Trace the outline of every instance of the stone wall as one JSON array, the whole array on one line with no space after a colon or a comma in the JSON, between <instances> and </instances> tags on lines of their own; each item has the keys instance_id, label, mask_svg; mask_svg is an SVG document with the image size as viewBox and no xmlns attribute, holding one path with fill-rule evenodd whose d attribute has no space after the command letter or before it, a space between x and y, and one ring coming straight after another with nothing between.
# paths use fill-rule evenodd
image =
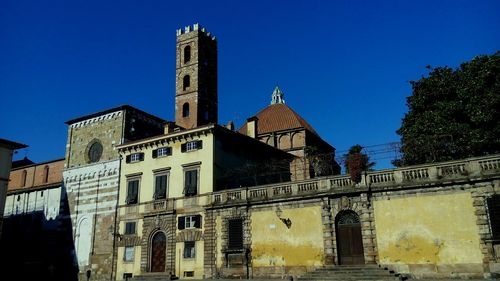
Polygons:
<instances>
[{"instance_id":1,"label":"stone wall","mask_svg":"<svg viewBox=\"0 0 500 281\"><path fill-rule=\"evenodd\" d=\"M94 141L98 141L102 144L103 150L99 161L107 161L119 158L118 157L118 153L113 146L121 144L123 133L123 121L125 111L121 110L115 112L109 113L102 116L82 121L69 125L68 130L68 139L66 147L66 161L65 168L71 168L86 165L90 163L88 153L90 146Z\"/></svg>"},{"instance_id":2,"label":"stone wall","mask_svg":"<svg viewBox=\"0 0 500 281\"><path fill-rule=\"evenodd\" d=\"M73 231L78 263L80 270L80 280L86 280L85 273L87 270L91 270L92 280L108 280L111 276L112 264L114 263L113 248L113 239L118 193L119 167L119 160L115 160L86 166L70 169L64 171L64 184L68 195L68 199L73 227Z\"/></svg>"}]
</instances>

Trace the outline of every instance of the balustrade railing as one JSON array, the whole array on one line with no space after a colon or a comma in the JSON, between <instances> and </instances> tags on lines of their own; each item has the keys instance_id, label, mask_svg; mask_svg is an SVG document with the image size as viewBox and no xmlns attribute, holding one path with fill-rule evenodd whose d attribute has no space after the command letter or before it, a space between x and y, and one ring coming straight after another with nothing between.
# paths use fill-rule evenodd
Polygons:
<instances>
[{"instance_id":1,"label":"balustrade railing","mask_svg":"<svg viewBox=\"0 0 500 281\"><path fill-rule=\"evenodd\" d=\"M267 196L267 189L251 189L253 190L249 190L249 198L266 198Z\"/></svg>"},{"instance_id":2,"label":"balustrade railing","mask_svg":"<svg viewBox=\"0 0 500 281\"><path fill-rule=\"evenodd\" d=\"M403 179L405 181L410 181L430 179L429 174L428 168L421 168L419 169L414 169L402 171Z\"/></svg>"},{"instance_id":3,"label":"balustrade railing","mask_svg":"<svg viewBox=\"0 0 500 281\"><path fill-rule=\"evenodd\" d=\"M371 174L368 175L368 179L369 183L374 184L380 184L393 183L395 182L394 171L389 171L391 172L378 172Z\"/></svg>"},{"instance_id":4,"label":"balustrade railing","mask_svg":"<svg viewBox=\"0 0 500 281\"><path fill-rule=\"evenodd\" d=\"M236 203L248 200L271 200L275 198L280 200L287 197L309 195L330 190L344 190L347 188L367 188L368 186L381 187L397 185L417 185L421 182L427 184L449 179L456 180L466 179L472 176L476 177L486 174L500 173L500 155L469 159L462 161L455 161L410 167L398 168L389 170L375 171L370 171L363 175L361 182L355 184L347 175L333 176L294 182L273 184L268 185L228 190L202 195L196 198L196 204L223 204L229 202L234 202ZM168 210L174 207L172 199L154 201L146 203L144 211L149 212L156 212ZM138 213L137 206L127 206L125 212L128 213ZM189 202L183 202L178 202L179 206L190 206ZM180 198L181 201L188 200Z\"/></svg>"},{"instance_id":5,"label":"balustrade railing","mask_svg":"<svg viewBox=\"0 0 500 281\"><path fill-rule=\"evenodd\" d=\"M336 177L330 180L330 184L332 188L337 188L350 187L354 185L350 177L344 176L342 177Z\"/></svg>"},{"instance_id":6,"label":"balustrade railing","mask_svg":"<svg viewBox=\"0 0 500 281\"><path fill-rule=\"evenodd\" d=\"M284 185L282 186L277 186L273 188L273 195L278 195L291 194L292 192L292 190L291 185Z\"/></svg>"},{"instance_id":7,"label":"balustrade railing","mask_svg":"<svg viewBox=\"0 0 500 281\"><path fill-rule=\"evenodd\" d=\"M173 200L162 199L164 200L157 200L145 203L145 212L160 212L164 211L173 210L174 208Z\"/></svg>"},{"instance_id":8,"label":"balustrade railing","mask_svg":"<svg viewBox=\"0 0 500 281\"><path fill-rule=\"evenodd\" d=\"M494 159L479 161L479 164L481 168L481 172L482 171L500 170L500 158L496 158L498 159Z\"/></svg>"},{"instance_id":9,"label":"balustrade railing","mask_svg":"<svg viewBox=\"0 0 500 281\"><path fill-rule=\"evenodd\" d=\"M311 182L298 184L298 191L301 192L311 192L318 191L318 181L314 181L316 182Z\"/></svg>"}]
</instances>

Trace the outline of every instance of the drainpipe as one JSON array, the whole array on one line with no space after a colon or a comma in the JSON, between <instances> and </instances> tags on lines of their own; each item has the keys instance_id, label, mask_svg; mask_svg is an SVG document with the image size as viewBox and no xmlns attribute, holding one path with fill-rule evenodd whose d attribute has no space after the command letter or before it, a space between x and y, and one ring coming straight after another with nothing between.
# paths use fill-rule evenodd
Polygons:
<instances>
[{"instance_id":1,"label":"drainpipe","mask_svg":"<svg viewBox=\"0 0 500 281\"><path fill-rule=\"evenodd\" d=\"M116 239L117 227L117 219L119 202L121 175L121 163L122 157L119 153L118 173L117 196L115 207L114 222L112 236L113 243L112 248L112 253L111 274L110 279L111 281L116 280L115 270L118 268L115 265L115 260L116 256L115 252L116 244Z\"/></svg>"}]
</instances>

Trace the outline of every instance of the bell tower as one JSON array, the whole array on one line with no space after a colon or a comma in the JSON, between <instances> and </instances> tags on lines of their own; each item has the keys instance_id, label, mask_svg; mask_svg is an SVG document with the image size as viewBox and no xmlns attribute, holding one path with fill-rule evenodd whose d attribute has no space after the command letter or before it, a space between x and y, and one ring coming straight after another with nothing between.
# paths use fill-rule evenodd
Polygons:
<instances>
[{"instance_id":1,"label":"bell tower","mask_svg":"<svg viewBox=\"0 0 500 281\"><path fill-rule=\"evenodd\" d=\"M189 129L204 125L211 123L217 123L218 119L217 69L217 43L215 37L213 36L198 24L191 26L187 26L183 29L178 29L176 39L176 100L175 119L176 125Z\"/></svg>"}]
</instances>

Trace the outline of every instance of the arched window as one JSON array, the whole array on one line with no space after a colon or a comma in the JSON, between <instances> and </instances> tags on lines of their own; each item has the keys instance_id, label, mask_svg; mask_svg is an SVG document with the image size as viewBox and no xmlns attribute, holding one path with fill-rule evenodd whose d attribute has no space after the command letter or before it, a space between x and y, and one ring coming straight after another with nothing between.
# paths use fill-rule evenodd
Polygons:
<instances>
[{"instance_id":1,"label":"arched window","mask_svg":"<svg viewBox=\"0 0 500 281\"><path fill-rule=\"evenodd\" d=\"M184 92L189 86L190 88L190 77L191 76L187 75L185 77L184 75L183 82L183 88Z\"/></svg>"},{"instance_id":2,"label":"arched window","mask_svg":"<svg viewBox=\"0 0 500 281\"><path fill-rule=\"evenodd\" d=\"M21 180L21 186L26 186L27 175L27 171L25 170L22 171Z\"/></svg>"},{"instance_id":3,"label":"arched window","mask_svg":"<svg viewBox=\"0 0 500 281\"><path fill-rule=\"evenodd\" d=\"M183 104L182 115L182 117L188 117L189 115L189 102L188 104L187 102Z\"/></svg>"},{"instance_id":4,"label":"arched window","mask_svg":"<svg viewBox=\"0 0 500 281\"><path fill-rule=\"evenodd\" d=\"M43 179L43 183L47 183L48 182L49 172L49 167L47 164L44 168Z\"/></svg>"},{"instance_id":5,"label":"arched window","mask_svg":"<svg viewBox=\"0 0 500 281\"><path fill-rule=\"evenodd\" d=\"M191 48L190 46L186 46L184 49L184 63L188 63L191 59Z\"/></svg>"}]
</instances>

